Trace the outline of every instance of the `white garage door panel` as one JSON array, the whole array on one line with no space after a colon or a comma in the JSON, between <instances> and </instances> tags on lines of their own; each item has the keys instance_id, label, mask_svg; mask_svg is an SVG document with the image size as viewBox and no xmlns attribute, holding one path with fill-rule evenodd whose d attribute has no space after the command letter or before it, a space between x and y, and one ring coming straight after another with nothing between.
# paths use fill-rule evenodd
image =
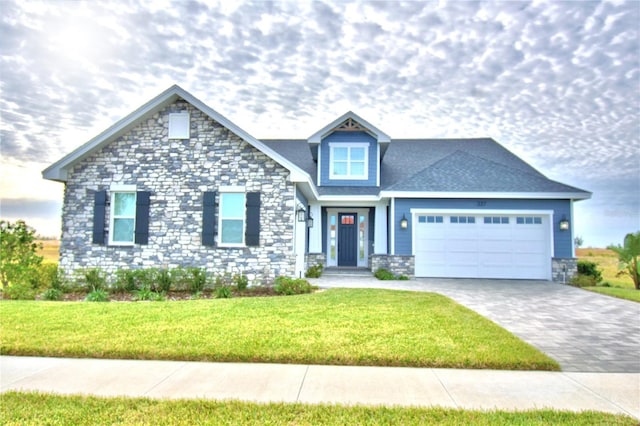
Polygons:
<instances>
[{"instance_id":1,"label":"white garage door panel","mask_svg":"<svg viewBox=\"0 0 640 426\"><path fill-rule=\"evenodd\" d=\"M457 215L438 215L443 218L438 224L432 215L427 223L427 215L414 215L415 234L414 249L416 267L415 276L436 277L488 278L549 279L551 267L549 217L541 215L502 215L493 213L487 224L484 215L464 215L466 223L455 223ZM537 223L531 223L534 216ZM525 219L530 222L525 224ZM454 222L450 219L454 216Z\"/></svg>"}]
</instances>

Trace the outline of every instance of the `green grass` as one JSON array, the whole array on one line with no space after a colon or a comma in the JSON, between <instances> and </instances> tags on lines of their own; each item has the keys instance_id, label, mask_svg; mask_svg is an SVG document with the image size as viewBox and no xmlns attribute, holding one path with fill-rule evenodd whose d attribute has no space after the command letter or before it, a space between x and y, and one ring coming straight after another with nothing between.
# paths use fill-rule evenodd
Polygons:
<instances>
[{"instance_id":1,"label":"green grass","mask_svg":"<svg viewBox=\"0 0 640 426\"><path fill-rule=\"evenodd\" d=\"M610 287L597 286L595 287L583 287L587 290L623 299L640 302L640 291L635 289L631 278L627 275L618 275L618 259L616 253L606 249L582 248L584 249L577 249L576 253L579 259L595 262L602 274L602 283L609 283Z\"/></svg>"},{"instance_id":2,"label":"green grass","mask_svg":"<svg viewBox=\"0 0 640 426\"><path fill-rule=\"evenodd\" d=\"M389 425L505 425L636 425L638 421L626 416L594 412L577 413L551 410L535 410L518 412L496 411L478 411L435 408L416 408L289 404L281 403L261 404L232 401L225 402L202 400L158 400L139 398L107 398L76 396L57 396L49 394L8 392L0 396L0 414L4 425L39 425L44 424L59 425L125 425L129 424L144 425L158 424L189 425L222 424L245 425L341 425L364 424Z\"/></svg>"},{"instance_id":3,"label":"green grass","mask_svg":"<svg viewBox=\"0 0 640 426\"><path fill-rule=\"evenodd\" d=\"M597 286L595 287L584 287L584 289L595 292L619 298L637 302L640 302L640 291L630 288L608 287Z\"/></svg>"},{"instance_id":4,"label":"green grass","mask_svg":"<svg viewBox=\"0 0 640 426\"><path fill-rule=\"evenodd\" d=\"M0 354L15 355L107 358L322 364L508 369L523 370L559 370L559 365L549 357L483 317L443 296L437 294L384 290L335 289L308 295L261 298L249 298L143 303L119 303L0 301Z\"/></svg>"}]
</instances>

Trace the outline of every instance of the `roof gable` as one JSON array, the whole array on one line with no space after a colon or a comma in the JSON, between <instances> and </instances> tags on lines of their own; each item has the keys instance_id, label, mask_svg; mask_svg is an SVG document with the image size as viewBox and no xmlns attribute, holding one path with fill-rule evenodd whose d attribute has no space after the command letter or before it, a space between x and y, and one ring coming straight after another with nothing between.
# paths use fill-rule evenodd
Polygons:
<instances>
[{"instance_id":1,"label":"roof gable","mask_svg":"<svg viewBox=\"0 0 640 426\"><path fill-rule=\"evenodd\" d=\"M308 138L308 143L313 144L319 144L324 137L335 131L365 131L374 137L378 143L390 143L391 139L388 135L359 116L351 111L349 111L327 125Z\"/></svg>"},{"instance_id":2,"label":"roof gable","mask_svg":"<svg viewBox=\"0 0 640 426\"><path fill-rule=\"evenodd\" d=\"M145 117L180 99L184 100L216 121L252 146L265 154L290 171L292 181L310 181L309 175L293 163L245 131L177 85L173 85L169 88L134 111L98 135L45 169L42 174L45 179L60 181L66 181L68 169L110 143L133 128Z\"/></svg>"}]
</instances>

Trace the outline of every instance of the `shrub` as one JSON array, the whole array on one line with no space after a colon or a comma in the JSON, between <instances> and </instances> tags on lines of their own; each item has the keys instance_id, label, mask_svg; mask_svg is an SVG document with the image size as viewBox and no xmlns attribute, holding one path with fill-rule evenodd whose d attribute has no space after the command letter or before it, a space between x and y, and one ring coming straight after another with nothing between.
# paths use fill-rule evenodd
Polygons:
<instances>
[{"instance_id":1,"label":"shrub","mask_svg":"<svg viewBox=\"0 0 640 426\"><path fill-rule=\"evenodd\" d=\"M292 295L299 294L310 293L314 288L309 282L303 279L298 279L280 276L275 279L275 284L274 289L277 294L284 295Z\"/></svg>"},{"instance_id":2,"label":"shrub","mask_svg":"<svg viewBox=\"0 0 640 426\"><path fill-rule=\"evenodd\" d=\"M37 250L42 246L35 242L35 230L27 225L24 221L19 220L14 223L0 219L0 286L4 289L11 284L16 285L21 285L22 289L13 289L14 294L22 293L22 290L28 290L31 284L26 287L24 285L31 277L34 268L40 266L43 258L37 255Z\"/></svg>"},{"instance_id":3,"label":"shrub","mask_svg":"<svg viewBox=\"0 0 640 426\"><path fill-rule=\"evenodd\" d=\"M17 300L34 300L36 295L41 291L36 287L35 289L32 285L30 281L21 281L14 283L10 284L2 289L3 298L5 297L10 299Z\"/></svg>"},{"instance_id":4,"label":"shrub","mask_svg":"<svg viewBox=\"0 0 640 426\"><path fill-rule=\"evenodd\" d=\"M598 268L598 266L595 262L583 260L578 260L577 267L577 271L579 275L589 276L594 278L596 283L602 281L602 277L601 272Z\"/></svg>"},{"instance_id":5,"label":"shrub","mask_svg":"<svg viewBox=\"0 0 640 426\"><path fill-rule=\"evenodd\" d=\"M157 291L165 293L171 290L171 288L173 285L173 277L171 273L170 273L168 269L156 269L156 285Z\"/></svg>"},{"instance_id":6,"label":"shrub","mask_svg":"<svg viewBox=\"0 0 640 426\"><path fill-rule=\"evenodd\" d=\"M106 276L104 272L99 268L88 268L79 271L80 276L79 280L84 287L88 292L92 292L98 290L105 290L107 286Z\"/></svg>"},{"instance_id":7,"label":"shrub","mask_svg":"<svg viewBox=\"0 0 640 426\"><path fill-rule=\"evenodd\" d=\"M134 270L126 269L122 269L117 271L116 272L116 277L113 286L113 291L118 293L131 292L135 291L137 289L136 282L136 275Z\"/></svg>"},{"instance_id":8,"label":"shrub","mask_svg":"<svg viewBox=\"0 0 640 426\"><path fill-rule=\"evenodd\" d=\"M216 288L216 297L219 298L231 298L231 291L229 287L227 286L220 286Z\"/></svg>"},{"instance_id":9,"label":"shrub","mask_svg":"<svg viewBox=\"0 0 640 426\"><path fill-rule=\"evenodd\" d=\"M323 265L321 264L316 264L316 265L309 267L305 273L305 277L308 278L318 278L322 275L323 269Z\"/></svg>"},{"instance_id":10,"label":"shrub","mask_svg":"<svg viewBox=\"0 0 640 426\"><path fill-rule=\"evenodd\" d=\"M85 301L92 302L107 302L109 301L109 297L107 291L103 289L97 289L88 293L86 297L85 296Z\"/></svg>"},{"instance_id":11,"label":"shrub","mask_svg":"<svg viewBox=\"0 0 640 426\"><path fill-rule=\"evenodd\" d=\"M53 301L58 301L62 299L63 295L63 291L57 288L49 288L44 293L43 292L41 296L44 300Z\"/></svg>"},{"instance_id":12,"label":"shrub","mask_svg":"<svg viewBox=\"0 0 640 426\"><path fill-rule=\"evenodd\" d=\"M592 276L579 274L576 274L571 280L570 284L573 286L580 287L589 287L596 286L597 282L596 283L596 278Z\"/></svg>"},{"instance_id":13,"label":"shrub","mask_svg":"<svg viewBox=\"0 0 640 426\"><path fill-rule=\"evenodd\" d=\"M394 280L396 279L395 275L388 270L383 268L379 268L374 274L375 277L380 280Z\"/></svg>"},{"instance_id":14,"label":"shrub","mask_svg":"<svg viewBox=\"0 0 640 426\"><path fill-rule=\"evenodd\" d=\"M206 285L207 277L206 270L202 268L193 267L187 268L188 290L192 293L200 292L203 291Z\"/></svg>"},{"instance_id":15,"label":"shrub","mask_svg":"<svg viewBox=\"0 0 640 426\"><path fill-rule=\"evenodd\" d=\"M157 292L151 289L149 285L145 285L140 289L135 291L135 300L140 301L164 301L165 297L163 293Z\"/></svg>"},{"instance_id":16,"label":"shrub","mask_svg":"<svg viewBox=\"0 0 640 426\"><path fill-rule=\"evenodd\" d=\"M233 276L233 281L238 291L243 291L247 288L248 284L248 278L243 274L237 274Z\"/></svg>"}]
</instances>

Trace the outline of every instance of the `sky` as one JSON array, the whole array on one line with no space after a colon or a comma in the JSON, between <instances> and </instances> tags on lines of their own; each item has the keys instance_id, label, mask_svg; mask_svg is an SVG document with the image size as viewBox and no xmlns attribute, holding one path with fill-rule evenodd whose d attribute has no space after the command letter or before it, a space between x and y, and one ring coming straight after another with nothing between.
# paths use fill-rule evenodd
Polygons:
<instances>
[{"instance_id":1,"label":"sky","mask_svg":"<svg viewBox=\"0 0 640 426\"><path fill-rule=\"evenodd\" d=\"M548 177L594 193L591 199L575 203L573 233L583 238L584 246L599 247L621 242L625 234L640 229L640 1L497 2L453 1L398 2L304 1L261 2L206 1L58 1L0 0L0 218L7 220L24 219L42 235L59 237L63 184L42 180L41 171L175 83L257 138L306 138L350 109L393 138L443 138L492 137Z\"/></svg>"}]
</instances>

